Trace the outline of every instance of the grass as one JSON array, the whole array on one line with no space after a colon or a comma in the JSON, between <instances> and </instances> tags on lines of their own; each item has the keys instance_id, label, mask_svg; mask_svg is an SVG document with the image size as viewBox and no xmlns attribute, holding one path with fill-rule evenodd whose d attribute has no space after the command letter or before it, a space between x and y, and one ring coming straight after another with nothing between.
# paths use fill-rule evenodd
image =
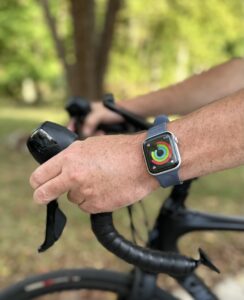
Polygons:
<instances>
[{"instance_id":1,"label":"grass","mask_svg":"<svg viewBox=\"0 0 244 300\"><path fill-rule=\"evenodd\" d=\"M98 268L107 267L115 269L128 269L128 265L124 264L102 248L93 237L90 227L89 217L67 202L64 196L60 203L68 218L68 224L60 241L48 251L38 255L36 249L42 241L45 219L45 208L35 205L32 201L32 192L28 183L29 176L37 165L26 151L17 151L4 142L16 131L22 131L28 133L41 122L47 119L62 123L67 121L65 114L62 109L36 108L22 108L6 106L0 106L0 135L1 139L0 156L0 164L1 168L0 177L0 214L1 218L0 237L1 244L0 249L0 288L32 274L54 270L59 268L84 267L94 267ZM243 215L244 211L243 191L244 173L243 167L209 176L195 182L187 205L197 210L226 214L232 214ZM242 233L195 233L185 237L180 244L184 253L196 256L196 250L200 244L208 252L216 264L220 266L224 275L232 274L244 267L244 258L242 254L244 250L244 241ZM146 209L152 223L162 202L161 199L169 192L161 190L152 195L145 201ZM128 219L124 210L116 214L117 224L125 234L128 230ZM211 283L216 281L221 277L211 274L202 268L200 273ZM137 221L138 229L142 227L142 215L138 213Z\"/></svg>"}]
</instances>

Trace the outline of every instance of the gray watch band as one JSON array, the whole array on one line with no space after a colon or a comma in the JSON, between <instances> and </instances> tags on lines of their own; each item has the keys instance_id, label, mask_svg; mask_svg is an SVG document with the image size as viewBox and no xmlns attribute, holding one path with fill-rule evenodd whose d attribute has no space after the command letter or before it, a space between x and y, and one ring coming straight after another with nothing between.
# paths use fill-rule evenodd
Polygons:
<instances>
[{"instance_id":1,"label":"gray watch band","mask_svg":"<svg viewBox=\"0 0 244 300\"><path fill-rule=\"evenodd\" d=\"M156 175L155 177L156 177L162 187L166 188L167 187L176 185L181 184L181 182L178 175L178 169L174 169L174 170L166 172L166 173ZM167 124L169 121L168 117L164 115L157 116L154 122L154 126L149 129L147 137L150 138L157 135L161 134L166 131L167 131Z\"/></svg>"}]
</instances>

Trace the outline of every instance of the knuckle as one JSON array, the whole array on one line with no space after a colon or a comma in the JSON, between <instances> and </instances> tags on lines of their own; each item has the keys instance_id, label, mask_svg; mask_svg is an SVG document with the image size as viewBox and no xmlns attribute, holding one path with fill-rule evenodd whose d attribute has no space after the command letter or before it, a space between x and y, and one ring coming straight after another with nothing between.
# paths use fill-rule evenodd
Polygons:
<instances>
[{"instance_id":1,"label":"knuckle","mask_svg":"<svg viewBox=\"0 0 244 300\"><path fill-rule=\"evenodd\" d=\"M63 157L63 161L67 162L65 163L69 162L70 158L70 152L66 151L62 153Z\"/></svg>"},{"instance_id":2,"label":"knuckle","mask_svg":"<svg viewBox=\"0 0 244 300\"><path fill-rule=\"evenodd\" d=\"M73 182L78 182L80 181L82 176L81 177L81 173L77 170L73 170L69 175L70 181Z\"/></svg>"},{"instance_id":3,"label":"knuckle","mask_svg":"<svg viewBox=\"0 0 244 300\"><path fill-rule=\"evenodd\" d=\"M79 189L80 193L82 193L84 195L86 199L91 198L93 194L93 189L89 187L90 188L86 188L80 187Z\"/></svg>"}]
</instances>

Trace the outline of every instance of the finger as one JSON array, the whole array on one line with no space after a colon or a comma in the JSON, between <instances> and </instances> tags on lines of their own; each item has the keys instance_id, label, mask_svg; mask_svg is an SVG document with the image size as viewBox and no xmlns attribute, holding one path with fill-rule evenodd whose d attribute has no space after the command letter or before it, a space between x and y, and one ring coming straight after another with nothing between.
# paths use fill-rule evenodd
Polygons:
<instances>
[{"instance_id":1,"label":"finger","mask_svg":"<svg viewBox=\"0 0 244 300\"><path fill-rule=\"evenodd\" d=\"M57 176L61 173L62 169L62 162L59 158L59 154L56 155L56 156L50 159L46 162L37 168L32 174L29 181L32 188L35 189L42 185L49 180Z\"/></svg>"},{"instance_id":2,"label":"finger","mask_svg":"<svg viewBox=\"0 0 244 300\"><path fill-rule=\"evenodd\" d=\"M83 201L80 203L79 204L80 209L85 212L91 214L102 213L107 212L111 212L111 210L106 209L102 204L97 202L95 204L94 202L87 199L84 199L87 201Z\"/></svg>"},{"instance_id":3,"label":"finger","mask_svg":"<svg viewBox=\"0 0 244 300\"><path fill-rule=\"evenodd\" d=\"M85 201L84 198L84 196L80 194L80 189L74 189L76 190L69 191L67 195L68 200L73 203L78 205L79 206Z\"/></svg>"},{"instance_id":4,"label":"finger","mask_svg":"<svg viewBox=\"0 0 244 300\"><path fill-rule=\"evenodd\" d=\"M84 135L87 136L89 136L93 134L99 122L97 116L95 114L91 113L92 114L88 115L83 126L83 130L82 130Z\"/></svg>"},{"instance_id":5,"label":"finger","mask_svg":"<svg viewBox=\"0 0 244 300\"><path fill-rule=\"evenodd\" d=\"M78 204L79 208L84 212L90 214L94 213L93 212L93 210L91 209L89 204L88 201L87 202L85 198L83 201Z\"/></svg>"},{"instance_id":6,"label":"finger","mask_svg":"<svg viewBox=\"0 0 244 300\"><path fill-rule=\"evenodd\" d=\"M68 129L72 131L75 131L75 119L73 118L71 118L67 126Z\"/></svg>"},{"instance_id":7,"label":"finger","mask_svg":"<svg viewBox=\"0 0 244 300\"><path fill-rule=\"evenodd\" d=\"M98 130L95 132L95 136L100 136L105 135L105 131L101 130Z\"/></svg>"},{"instance_id":8,"label":"finger","mask_svg":"<svg viewBox=\"0 0 244 300\"><path fill-rule=\"evenodd\" d=\"M57 198L69 190L69 184L63 174L60 175L50 180L41 186L36 189L33 195L34 201L40 204L46 204L53 200Z\"/></svg>"},{"instance_id":9,"label":"finger","mask_svg":"<svg viewBox=\"0 0 244 300\"><path fill-rule=\"evenodd\" d=\"M79 208L80 207L85 203L86 199L83 200L79 203L78 204Z\"/></svg>"}]
</instances>

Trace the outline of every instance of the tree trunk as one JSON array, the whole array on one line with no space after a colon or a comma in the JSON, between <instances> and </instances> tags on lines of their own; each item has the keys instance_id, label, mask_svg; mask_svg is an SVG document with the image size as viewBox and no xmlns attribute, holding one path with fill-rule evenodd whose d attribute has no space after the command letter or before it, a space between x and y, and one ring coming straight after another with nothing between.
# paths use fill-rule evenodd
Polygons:
<instances>
[{"instance_id":1,"label":"tree trunk","mask_svg":"<svg viewBox=\"0 0 244 300\"><path fill-rule=\"evenodd\" d=\"M100 39L96 58L96 82L97 92L100 97L103 93L104 80L107 68L109 61L109 55L111 48L115 30L116 24L116 18L119 11L122 5L123 0L109 0L108 2L105 19L104 26Z\"/></svg>"},{"instance_id":2,"label":"tree trunk","mask_svg":"<svg viewBox=\"0 0 244 300\"><path fill-rule=\"evenodd\" d=\"M46 20L46 22L48 26L53 40L57 55L60 61L63 68L65 78L67 83L68 93L72 90L72 72L71 68L68 64L66 58L66 53L63 40L61 38L58 33L56 20L52 14L51 13L49 5L49 0L38 0L43 10L44 16Z\"/></svg>"},{"instance_id":3,"label":"tree trunk","mask_svg":"<svg viewBox=\"0 0 244 300\"><path fill-rule=\"evenodd\" d=\"M68 64L66 57L66 51L63 39L59 36L57 26L56 20L50 11L49 0L38 0L43 9L46 21L50 31L56 49L57 55L63 67L65 78L67 82L68 93L73 96L82 96L94 100L100 98L103 93L104 78L107 70L108 60L114 34L116 21L116 17L122 4L123 0L107 0L106 14L104 20L104 25L99 36L95 31L95 0L71 0L71 14L73 25L73 31L75 62L72 66Z\"/></svg>"},{"instance_id":4,"label":"tree trunk","mask_svg":"<svg viewBox=\"0 0 244 300\"><path fill-rule=\"evenodd\" d=\"M93 99L97 97L95 79L95 14L94 10L95 6L94 0L71 0L71 11L73 23L75 52L76 62L74 67L73 84L74 82L73 91L73 95L81 95Z\"/></svg>"}]
</instances>

